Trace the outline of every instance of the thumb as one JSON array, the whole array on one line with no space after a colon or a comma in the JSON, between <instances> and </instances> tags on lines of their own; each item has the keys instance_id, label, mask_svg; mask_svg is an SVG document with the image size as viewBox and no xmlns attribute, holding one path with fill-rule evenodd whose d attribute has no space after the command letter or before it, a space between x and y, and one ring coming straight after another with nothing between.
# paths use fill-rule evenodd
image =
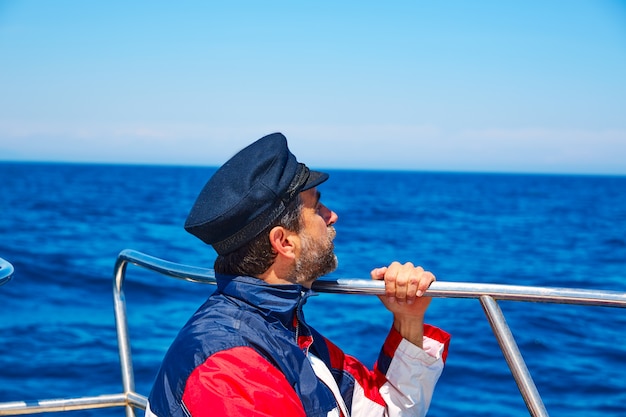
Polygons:
<instances>
[{"instance_id":1,"label":"thumb","mask_svg":"<svg viewBox=\"0 0 626 417\"><path fill-rule=\"evenodd\" d=\"M381 268L376 268L371 271L371 278L375 280L379 280L383 279L386 272L388 268L386 267L379 267Z\"/></svg>"}]
</instances>

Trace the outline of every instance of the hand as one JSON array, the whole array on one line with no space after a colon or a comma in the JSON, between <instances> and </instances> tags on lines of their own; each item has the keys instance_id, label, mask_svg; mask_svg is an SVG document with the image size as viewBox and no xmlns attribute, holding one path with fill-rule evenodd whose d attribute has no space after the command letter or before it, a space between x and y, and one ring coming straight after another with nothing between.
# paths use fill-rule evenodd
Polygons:
<instances>
[{"instance_id":1,"label":"hand","mask_svg":"<svg viewBox=\"0 0 626 417\"><path fill-rule=\"evenodd\" d=\"M371 271L372 279L385 281L385 295L379 297L387 309L394 314L394 327L401 333L404 338L421 347L424 315L432 297L423 296L431 283L435 281L435 276L421 267L416 267L411 263L400 264L399 262L394 262L387 267L378 268Z\"/></svg>"},{"instance_id":2,"label":"hand","mask_svg":"<svg viewBox=\"0 0 626 417\"><path fill-rule=\"evenodd\" d=\"M378 268L371 271L371 275L372 279L385 281L385 296L380 296L381 300L390 311L412 315L423 315L430 302L430 297L421 298L432 282L436 280L434 275L430 272L426 271L420 266L416 267L411 263L400 264L399 262L394 262L387 267Z\"/></svg>"}]
</instances>

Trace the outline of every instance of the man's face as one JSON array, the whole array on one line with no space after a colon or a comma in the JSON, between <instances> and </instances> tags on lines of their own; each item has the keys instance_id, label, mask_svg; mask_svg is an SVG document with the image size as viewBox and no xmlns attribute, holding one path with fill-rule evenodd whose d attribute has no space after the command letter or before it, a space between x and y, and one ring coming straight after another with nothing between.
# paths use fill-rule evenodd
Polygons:
<instances>
[{"instance_id":1,"label":"man's face","mask_svg":"<svg viewBox=\"0 0 626 417\"><path fill-rule=\"evenodd\" d=\"M321 194L314 188L300 193L303 202L302 215L303 228L299 234L301 243L300 252L295 264L294 273L297 282L308 287L318 278L335 270L337 266L337 260L334 250L333 240L336 233L333 225L339 217L335 213L320 203Z\"/></svg>"}]
</instances>

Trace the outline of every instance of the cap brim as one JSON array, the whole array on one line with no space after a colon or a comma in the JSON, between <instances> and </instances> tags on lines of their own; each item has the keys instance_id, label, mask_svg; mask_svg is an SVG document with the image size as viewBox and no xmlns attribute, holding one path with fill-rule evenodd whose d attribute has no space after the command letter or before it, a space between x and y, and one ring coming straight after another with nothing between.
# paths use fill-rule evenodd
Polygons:
<instances>
[{"instance_id":1,"label":"cap brim","mask_svg":"<svg viewBox=\"0 0 626 417\"><path fill-rule=\"evenodd\" d=\"M301 191L304 191L315 187L324 182L329 178L329 174L317 171L310 170L309 177L306 182Z\"/></svg>"}]
</instances>

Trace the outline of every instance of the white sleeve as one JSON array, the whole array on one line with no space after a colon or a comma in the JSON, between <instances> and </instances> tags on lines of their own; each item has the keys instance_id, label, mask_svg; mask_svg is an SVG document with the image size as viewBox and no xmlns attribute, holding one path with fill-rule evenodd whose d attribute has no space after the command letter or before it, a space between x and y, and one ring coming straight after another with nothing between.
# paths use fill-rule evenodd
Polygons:
<instances>
[{"instance_id":1,"label":"white sleeve","mask_svg":"<svg viewBox=\"0 0 626 417\"><path fill-rule=\"evenodd\" d=\"M424 350L403 339L396 350L386 374L387 381L379 390L387 405L387 417L414 416L425 416L429 408L435 386L443 370L444 365L442 357L444 349L444 344L433 339L424 337Z\"/></svg>"}]
</instances>

